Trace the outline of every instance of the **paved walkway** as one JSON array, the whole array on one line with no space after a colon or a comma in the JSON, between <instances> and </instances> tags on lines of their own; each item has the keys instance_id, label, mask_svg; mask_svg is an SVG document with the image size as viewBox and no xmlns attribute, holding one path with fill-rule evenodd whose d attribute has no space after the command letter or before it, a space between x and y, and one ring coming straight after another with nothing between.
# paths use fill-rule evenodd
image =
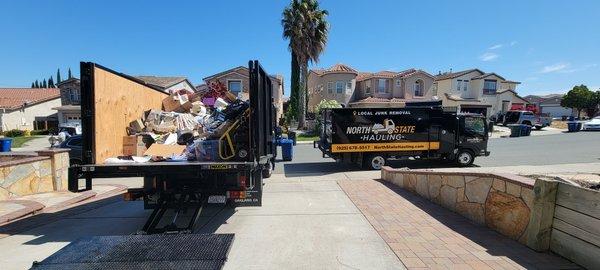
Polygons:
<instances>
[{"instance_id":1,"label":"paved walkway","mask_svg":"<svg viewBox=\"0 0 600 270\"><path fill-rule=\"evenodd\" d=\"M341 180L337 182L408 269L571 269L579 267L559 257L544 253L538 253L487 228L471 223L465 218L413 194L394 186L374 180Z\"/></svg>"},{"instance_id":2,"label":"paved walkway","mask_svg":"<svg viewBox=\"0 0 600 270\"><path fill-rule=\"evenodd\" d=\"M24 143L21 147L17 148L12 148L13 151L32 151L41 150L49 147L50 145L49 141L48 140L50 136L46 135L42 136L43 137L33 139Z\"/></svg>"}]
</instances>

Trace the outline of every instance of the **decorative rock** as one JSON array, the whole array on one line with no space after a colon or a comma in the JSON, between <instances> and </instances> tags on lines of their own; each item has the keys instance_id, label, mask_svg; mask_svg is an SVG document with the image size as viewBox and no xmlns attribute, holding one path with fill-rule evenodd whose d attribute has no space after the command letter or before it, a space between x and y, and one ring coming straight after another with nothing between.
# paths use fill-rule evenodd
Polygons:
<instances>
[{"instance_id":1,"label":"decorative rock","mask_svg":"<svg viewBox=\"0 0 600 270\"><path fill-rule=\"evenodd\" d=\"M473 176L465 176L465 182L467 183L472 181L478 178L479 177Z\"/></svg>"},{"instance_id":2,"label":"decorative rock","mask_svg":"<svg viewBox=\"0 0 600 270\"><path fill-rule=\"evenodd\" d=\"M481 204L485 203L487 197L493 181L491 178L478 178L466 183L465 194L469 202L481 203Z\"/></svg>"},{"instance_id":3,"label":"decorative rock","mask_svg":"<svg viewBox=\"0 0 600 270\"><path fill-rule=\"evenodd\" d=\"M466 186L465 185L464 177L460 175L452 175L448 177L447 185L457 188L462 187Z\"/></svg>"},{"instance_id":4,"label":"decorative rock","mask_svg":"<svg viewBox=\"0 0 600 270\"><path fill-rule=\"evenodd\" d=\"M455 188L445 185L441 187L440 193L440 197L441 205L448 209L453 210L454 212L456 205L456 201L457 193Z\"/></svg>"},{"instance_id":5,"label":"decorative rock","mask_svg":"<svg viewBox=\"0 0 600 270\"><path fill-rule=\"evenodd\" d=\"M439 197L442 184L442 177L444 176L438 175L429 175L428 178L429 188L429 192L430 198L433 202L440 203Z\"/></svg>"},{"instance_id":6,"label":"decorative rock","mask_svg":"<svg viewBox=\"0 0 600 270\"><path fill-rule=\"evenodd\" d=\"M513 239L518 240L525 230L529 222L530 211L526 204L520 199L514 196L499 192L491 192L485 204L485 222L487 226Z\"/></svg>"},{"instance_id":7,"label":"decorative rock","mask_svg":"<svg viewBox=\"0 0 600 270\"><path fill-rule=\"evenodd\" d=\"M410 191L415 192L416 186L416 175L412 174L408 174L404 175L404 188Z\"/></svg>"},{"instance_id":8,"label":"decorative rock","mask_svg":"<svg viewBox=\"0 0 600 270\"><path fill-rule=\"evenodd\" d=\"M533 209L534 194L533 189L522 187L521 189L521 193L520 195L523 200L531 211L532 207Z\"/></svg>"},{"instance_id":9,"label":"decorative rock","mask_svg":"<svg viewBox=\"0 0 600 270\"><path fill-rule=\"evenodd\" d=\"M416 192L423 197L428 199L430 198L429 193L429 187L428 182L427 175L416 175Z\"/></svg>"},{"instance_id":10,"label":"decorative rock","mask_svg":"<svg viewBox=\"0 0 600 270\"><path fill-rule=\"evenodd\" d=\"M516 197L520 197L521 191L521 186L508 182L506 184L506 193L507 193Z\"/></svg>"},{"instance_id":11,"label":"decorative rock","mask_svg":"<svg viewBox=\"0 0 600 270\"><path fill-rule=\"evenodd\" d=\"M39 182L37 192L41 193L44 192L52 192L54 189L53 179L51 175L43 177L39 180Z\"/></svg>"},{"instance_id":12,"label":"decorative rock","mask_svg":"<svg viewBox=\"0 0 600 270\"><path fill-rule=\"evenodd\" d=\"M459 188L457 188L457 202L463 202L467 201L467 199L465 195L465 188L463 187Z\"/></svg>"},{"instance_id":13,"label":"decorative rock","mask_svg":"<svg viewBox=\"0 0 600 270\"><path fill-rule=\"evenodd\" d=\"M485 218L483 205L476 203L462 202L460 202L456 204L456 212L469 219L481 225L485 225Z\"/></svg>"},{"instance_id":14,"label":"decorative rock","mask_svg":"<svg viewBox=\"0 0 600 270\"><path fill-rule=\"evenodd\" d=\"M492 188L493 188L498 191L502 192L506 192L506 185L504 180L498 179L494 179L493 182Z\"/></svg>"}]
</instances>

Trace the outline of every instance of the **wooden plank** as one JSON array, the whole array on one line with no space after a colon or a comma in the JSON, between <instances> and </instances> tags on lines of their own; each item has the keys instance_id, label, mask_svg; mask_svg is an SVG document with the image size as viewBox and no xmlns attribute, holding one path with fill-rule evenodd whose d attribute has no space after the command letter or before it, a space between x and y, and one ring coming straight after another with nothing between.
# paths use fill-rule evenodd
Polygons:
<instances>
[{"instance_id":1,"label":"wooden plank","mask_svg":"<svg viewBox=\"0 0 600 270\"><path fill-rule=\"evenodd\" d=\"M579 228L592 234L600 237L600 219L596 219L587 215L583 214L561 206L557 205L555 209L554 217L574 226Z\"/></svg>"},{"instance_id":2,"label":"wooden plank","mask_svg":"<svg viewBox=\"0 0 600 270\"><path fill-rule=\"evenodd\" d=\"M95 138L94 147L96 163L100 164L104 163L105 159L111 157L115 157L123 154L123 137L127 135L126 129L131 121L141 118L144 111L152 109L161 109L163 99L169 95L162 93L138 83L100 68L96 67L94 73Z\"/></svg>"},{"instance_id":3,"label":"wooden plank","mask_svg":"<svg viewBox=\"0 0 600 270\"><path fill-rule=\"evenodd\" d=\"M586 189L566 184L560 183L558 187L557 197L556 204L576 211L593 217L600 220L600 192Z\"/></svg>"},{"instance_id":4,"label":"wooden plank","mask_svg":"<svg viewBox=\"0 0 600 270\"><path fill-rule=\"evenodd\" d=\"M552 232L552 237L550 245L551 250L556 253L588 269L600 269L600 248L563 232L559 230L553 229Z\"/></svg>"},{"instance_id":5,"label":"wooden plank","mask_svg":"<svg viewBox=\"0 0 600 270\"><path fill-rule=\"evenodd\" d=\"M591 233L559 219L554 218L553 229L559 230L570 235L579 239L587 242L596 246L596 247L600 247L600 236Z\"/></svg>"},{"instance_id":6,"label":"wooden plank","mask_svg":"<svg viewBox=\"0 0 600 270\"><path fill-rule=\"evenodd\" d=\"M543 252L549 249L552 228L552 224L554 217L555 203L558 186L558 181L549 181L537 179L534 186L535 193L529 224L527 231L527 246L537 251Z\"/></svg>"}]
</instances>

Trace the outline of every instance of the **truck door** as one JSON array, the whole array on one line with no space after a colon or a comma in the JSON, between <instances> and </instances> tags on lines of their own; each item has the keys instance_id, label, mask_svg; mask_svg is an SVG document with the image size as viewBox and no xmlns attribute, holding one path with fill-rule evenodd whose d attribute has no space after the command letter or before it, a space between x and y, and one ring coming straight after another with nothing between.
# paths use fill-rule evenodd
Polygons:
<instances>
[{"instance_id":1,"label":"truck door","mask_svg":"<svg viewBox=\"0 0 600 270\"><path fill-rule=\"evenodd\" d=\"M429 129L429 139L430 151L428 151L429 157L432 157L435 153L439 152L441 144L440 139L440 133L442 129L441 125L437 124L434 120Z\"/></svg>"},{"instance_id":2,"label":"truck door","mask_svg":"<svg viewBox=\"0 0 600 270\"><path fill-rule=\"evenodd\" d=\"M473 116L468 115L464 116L461 116L459 120L459 141L460 147L464 149L468 149L472 150L475 156L485 155L487 148L487 142L488 138L487 129L487 125L484 117L480 116Z\"/></svg>"}]
</instances>

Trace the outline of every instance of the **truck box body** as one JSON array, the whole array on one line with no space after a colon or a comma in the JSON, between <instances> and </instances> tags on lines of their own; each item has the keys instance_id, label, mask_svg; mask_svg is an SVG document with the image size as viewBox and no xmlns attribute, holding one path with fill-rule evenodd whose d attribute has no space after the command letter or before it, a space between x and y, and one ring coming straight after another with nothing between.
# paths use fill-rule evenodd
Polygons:
<instances>
[{"instance_id":1,"label":"truck box body","mask_svg":"<svg viewBox=\"0 0 600 270\"><path fill-rule=\"evenodd\" d=\"M83 164L79 166L71 166L69 174L69 191L81 191L77 179L86 178L86 189L91 188L92 178L113 177L144 177L143 195L148 208L152 208L155 202L145 200L151 196L165 192L175 192L179 189L193 190L202 196L236 194L227 198L239 204L260 205L262 196L262 171L272 165L275 148L272 137L274 128L273 117L275 113L271 104L272 92L269 76L256 61L249 61L250 77L249 84L250 104L250 113L242 118L236 134L232 137L235 157L226 161L195 161L104 164L105 158L123 156L123 138L127 135L126 130L131 122L141 117L145 111L153 109L161 110L162 102L168 94L133 77L112 70L97 64L88 62L81 62L81 91L83 155Z\"/></svg>"},{"instance_id":2,"label":"truck box body","mask_svg":"<svg viewBox=\"0 0 600 270\"><path fill-rule=\"evenodd\" d=\"M372 158L377 156L384 160L406 157L454 159L463 152L468 152L471 156L470 164L475 156L488 155L487 148L487 125L484 117L480 115L458 114L451 112L445 112L440 105L429 105L400 108L350 108L326 109L323 113L322 129L320 140L315 142L325 155L344 162L368 165Z\"/></svg>"}]
</instances>

